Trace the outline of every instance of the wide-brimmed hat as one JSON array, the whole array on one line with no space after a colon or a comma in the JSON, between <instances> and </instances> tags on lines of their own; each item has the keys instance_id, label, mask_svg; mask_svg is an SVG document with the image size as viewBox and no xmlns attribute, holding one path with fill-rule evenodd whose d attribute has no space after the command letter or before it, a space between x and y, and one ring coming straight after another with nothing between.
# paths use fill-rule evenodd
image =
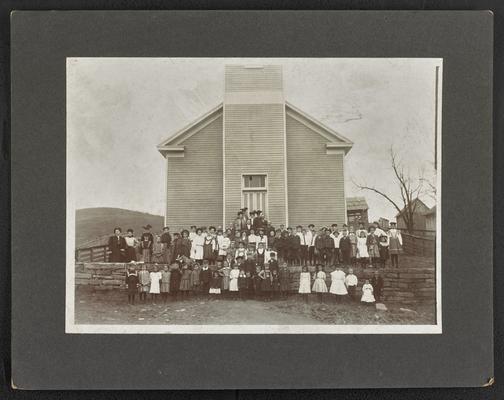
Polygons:
<instances>
[{"instance_id":1,"label":"wide-brimmed hat","mask_svg":"<svg viewBox=\"0 0 504 400\"><path fill-rule=\"evenodd\" d=\"M146 224L148 225L141 227L144 229L148 230L152 228L153 227L149 224Z\"/></svg>"}]
</instances>

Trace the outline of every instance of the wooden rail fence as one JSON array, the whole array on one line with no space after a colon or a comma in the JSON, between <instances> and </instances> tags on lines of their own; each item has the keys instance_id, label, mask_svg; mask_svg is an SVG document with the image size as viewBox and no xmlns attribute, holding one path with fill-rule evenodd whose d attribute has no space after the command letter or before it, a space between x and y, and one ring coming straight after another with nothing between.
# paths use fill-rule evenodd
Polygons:
<instances>
[{"instance_id":1,"label":"wooden rail fence","mask_svg":"<svg viewBox=\"0 0 504 400\"><path fill-rule=\"evenodd\" d=\"M75 250L75 260L78 262L107 262L109 257L110 252L107 245L100 245L84 248L79 248Z\"/></svg>"},{"instance_id":2,"label":"wooden rail fence","mask_svg":"<svg viewBox=\"0 0 504 400\"><path fill-rule=\"evenodd\" d=\"M412 255L418 256L431 257L435 256L436 246L436 241L435 237L418 236L403 232L401 232L402 237L403 241L403 249L405 253Z\"/></svg>"}]
</instances>

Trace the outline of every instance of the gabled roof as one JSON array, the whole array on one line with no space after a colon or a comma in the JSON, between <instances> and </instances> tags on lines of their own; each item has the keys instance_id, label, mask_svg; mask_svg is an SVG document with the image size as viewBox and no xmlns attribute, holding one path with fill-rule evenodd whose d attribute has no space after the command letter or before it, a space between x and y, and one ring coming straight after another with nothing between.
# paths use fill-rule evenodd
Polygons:
<instances>
[{"instance_id":1,"label":"gabled roof","mask_svg":"<svg viewBox=\"0 0 504 400\"><path fill-rule=\"evenodd\" d=\"M198 132L204 127L218 118L223 115L223 103L221 103L203 115L181 129L162 142L157 147L158 151L164 156L168 153L184 152L184 147L181 143L194 134ZM287 115L291 116L328 140L326 145L328 149L339 149L344 150L346 154L353 145L352 141L315 119L296 107L285 101L285 110Z\"/></svg>"},{"instance_id":2,"label":"gabled roof","mask_svg":"<svg viewBox=\"0 0 504 400\"><path fill-rule=\"evenodd\" d=\"M346 200L347 209L348 211L367 210L369 209L366 199L363 197L347 197Z\"/></svg>"},{"instance_id":3,"label":"gabled roof","mask_svg":"<svg viewBox=\"0 0 504 400\"><path fill-rule=\"evenodd\" d=\"M419 198L415 198L412 202L414 204L416 203L414 212L422 215L425 211L420 210L423 206L424 210L428 210L429 209L425 203L421 200ZM401 216L405 211L406 207L404 207L401 211L401 212L396 214L396 218ZM420 205L420 209L419 207Z\"/></svg>"}]
</instances>

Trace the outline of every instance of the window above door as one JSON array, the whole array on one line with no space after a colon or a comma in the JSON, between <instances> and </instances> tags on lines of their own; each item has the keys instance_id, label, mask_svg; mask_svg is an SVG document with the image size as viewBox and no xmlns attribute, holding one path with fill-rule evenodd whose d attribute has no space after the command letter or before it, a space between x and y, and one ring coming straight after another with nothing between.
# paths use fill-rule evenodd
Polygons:
<instances>
[{"instance_id":1,"label":"window above door","mask_svg":"<svg viewBox=\"0 0 504 400\"><path fill-rule=\"evenodd\" d=\"M265 174L259 174L255 175L242 175L242 186L243 190L251 190L255 191L262 190L267 190L267 175Z\"/></svg>"}]
</instances>

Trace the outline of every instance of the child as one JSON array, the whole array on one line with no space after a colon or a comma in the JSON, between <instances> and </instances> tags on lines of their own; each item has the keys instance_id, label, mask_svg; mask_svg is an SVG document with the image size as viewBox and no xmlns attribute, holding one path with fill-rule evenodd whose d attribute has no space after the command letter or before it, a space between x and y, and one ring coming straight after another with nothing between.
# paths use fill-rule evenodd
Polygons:
<instances>
[{"instance_id":1,"label":"child","mask_svg":"<svg viewBox=\"0 0 504 400\"><path fill-rule=\"evenodd\" d=\"M266 255L268 258L268 260L266 264L269 265L271 271L272 270L278 270L278 263L277 259L276 254L275 252L269 252L271 253L266 253Z\"/></svg>"},{"instance_id":2,"label":"child","mask_svg":"<svg viewBox=\"0 0 504 400\"><path fill-rule=\"evenodd\" d=\"M147 296L147 292L149 292L150 278L149 272L148 272L145 264L141 266L141 271L139 271L138 276L140 287L140 300L144 302L146 301Z\"/></svg>"},{"instance_id":3,"label":"child","mask_svg":"<svg viewBox=\"0 0 504 400\"><path fill-rule=\"evenodd\" d=\"M179 290L181 278L181 272L180 272L178 263L173 263L171 267L170 288L170 293L172 297L172 300L177 300L177 295Z\"/></svg>"},{"instance_id":4,"label":"child","mask_svg":"<svg viewBox=\"0 0 504 400\"><path fill-rule=\"evenodd\" d=\"M349 296L352 301L356 300L355 294L356 296L356 289L358 284L358 280L356 276L353 273L353 269L349 267L348 274L345 278L345 285L346 285Z\"/></svg>"},{"instance_id":5,"label":"child","mask_svg":"<svg viewBox=\"0 0 504 400\"><path fill-rule=\"evenodd\" d=\"M212 276L210 283L209 294L212 295L220 295L221 293L221 287L222 283L221 281L222 279L218 271L213 271Z\"/></svg>"},{"instance_id":6,"label":"child","mask_svg":"<svg viewBox=\"0 0 504 400\"><path fill-rule=\"evenodd\" d=\"M288 262L292 265L298 265L299 263L299 258L300 244L301 244L299 236L293 232L292 228L289 227L287 230L288 230ZM296 228L300 230L300 227Z\"/></svg>"},{"instance_id":7,"label":"child","mask_svg":"<svg viewBox=\"0 0 504 400\"><path fill-rule=\"evenodd\" d=\"M265 249L264 244L263 242L259 242L257 245L256 256L256 263L262 267L265 265Z\"/></svg>"},{"instance_id":8,"label":"child","mask_svg":"<svg viewBox=\"0 0 504 400\"><path fill-rule=\"evenodd\" d=\"M272 251L276 249L276 242L277 238L276 233L274 229L271 229L268 233L268 244L267 249Z\"/></svg>"},{"instance_id":9,"label":"child","mask_svg":"<svg viewBox=\"0 0 504 400\"><path fill-rule=\"evenodd\" d=\"M139 242L138 241L133 235L134 232L132 228L127 230L127 235L125 238L126 245L125 256L125 262L137 261L136 254L136 248Z\"/></svg>"},{"instance_id":10,"label":"child","mask_svg":"<svg viewBox=\"0 0 504 400\"><path fill-rule=\"evenodd\" d=\"M400 232L396 228L396 223L391 221L390 225L390 229L388 233L389 241L389 252L391 259L391 263L392 267L398 267L398 256L402 251L402 237Z\"/></svg>"},{"instance_id":11,"label":"child","mask_svg":"<svg viewBox=\"0 0 504 400\"><path fill-rule=\"evenodd\" d=\"M247 296L249 285L249 280L246 273L245 269L241 268L240 270L239 268L238 284L240 299L245 300Z\"/></svg>"},{"instance_id":12,"label":"child","mask_svg":"<svg viewBox=\"0 0 504 400\"><path fill-rule=\"evenodd\" d=\"M345 274L339 267L335 267L337 268L331 273L331 284L329 292L335 295L335 300L337 303L341 302L341 299L348 294L347 288L345 284Z\"/></svg>"},{"instance_id":13,"label":"child","mask_svg":"<svg viewBox=\"0 0 504 400\"><path fill-rule=\"evenodd\" d=\"M314 282L312 287L312 291L317 294L319 302L322 302L323 298L323 294L328 292L326 282L325 283L326 278L326 274L323 270L323 265L319 264L317 267L317 273L316 271Z\"/></svg>"},{"instance_id":14,"label":"child","mask_svg":"<svg viewBox=\"0 0 504 400\"><path fill-rule=\"evenodd\" d=\"M258 234L256 237L256 244L263 243L263 247L266 248L268 247L268 238L264 233L264 229L260 228Z\"/></svg>"},{"instance_id":15,"label":"child","mask_svg":"<svg viewBox=\"0 0 504 400\"><path fill-rule=\"evenodd\" d=\"M302 271L300 275L299 286L298 293L302 294L303 298L306 303L308 302L308 296L311 292L311 276L308 270L307 266L303 266Z\"/></svg>"},{"instance_id":16,"label":"child","mask_svg":"<svg viewBox=\"0 0 504 400\"><path fill-rule=\"evenodd\" d=\"M358 237L357 242L357 257L363 267L369 262L369 256L367 244L367 237L366 232L365 232L361 230Z\"/></svg>"},{"instance_id":17,"label":"child","mask_svg":"<svg viewBox=\"0 0 504 400\"><path fill-rule=\"evenodd\" d=\"M182 272L179 289L181 296L182 301L185 298L189 297L190 291L192 289L191 284L191 271L186 263L185 262L182 266Z\"/></svg>"},{"instance_id":18,"label":"child","mask_svg":"<svg viewBox=\"0 0 504 400\"><path fill-rule=\"evenodd\" d=\"M201 286L201 290L203 294L209 295L210 283L212 276L212 272L209 268L208 260L204 260L203 263L199 278L200 278Z\"/></svg>"},{"instance_id":19,"label":"child","mask_svg":"<svg viewBox=\"0 0 504 400\"><path fill-rule=\"evenodd\" d=\"M164 266L163 270L161 273L161 284L160 291L162 295L163 301L165 304L167 301L168 295L170 291L170 285L171 273L169 270L168 266Z\"/></svg>"},{"instance_id":20,"label":"child","mask_svg":"<svg viewBox=\"0 0 504 400\"><path fill-rule=\"evenodd\" d=\"M244 242L239 242L238 248L236 249L235 256L235 260L237 260L240 256L242 259L246 259L247 250L246 250Z\"/></svg>"},{"instance_id":21,"label":"child","mask_svg":"<svg viewBox=\"0 0 504 400\"><path fill-rule=\"evenodd\" d=\"M182 233L182 238L180 244L179 252L176 257L180 256L184 256L188 258L190 258L191 254L192 243L188 236L189 234L187 230L183 230Z\"/></svg>"},{"instance_id":22,"label":"child","mask_svg":"<svg viewBox=\"0 0 504 400\"><path fill-rule=\"evenodd\" d=\"M259 275L262 280L261 283L261 291L264 295L264 300L268 302L271 298L273 286L272 288L272 274L270 270L268 265L267 265L260 271Z\"/></svg>"},{"instance_id":23,"label":"child","mask_svg":"<svg viewBox=\"0 0 504 400\"><path fill-rule=\"evenodd\" d=\"M209 229L210 233L205 237L203 247L203 259L208 260L210 265L214 265L215 260L215 256L214 251L215 251L217 247L215 238L212 233L212 230L216 229L214 227L210 227Z\"/></svg>"},{"instance_id":24,"label":"child","mask_svg":"<svg viewBox=\"0 0 504 400\"><path fill-rule=\"evenodd\" d=\"M280 290L280 294L282 298L287 298L290 287L290 273L286 262L284 262L281 267L279 271Z\"/></svg>"},{"instance_id":25,"label":"child","mask_svg":"<svg viewBox=\"0 0 504 400\"><path fill-rule=\"evenodd\" d=\"M253 228L252 230L251 228L250 233L248 236L248 248L252 249L250 250L254 250L256 249L256 245L258 238L259 237L255 235L255 232Z\"/></svg>"},{"instance_id":26,"label":"child","mask_svg":"<svg viewBox=\"0 0 504 400\"><path fill-rule=\"evenodd\" d=\"M188 231L188 238L192 244L192 242L197 234L196 231L196 225L195 227L194 225L190 227L190 234Z\"/></svg>"},{"instance_id":27,"label":"child","mask_svg":"<svg viewBox=\"0 0 504 400\"><path fill-rule=\"evenodd\" d=\"M191 273L190 279L190 283L191 289L196 295L199 295L200 289L200 276L201 268L199 264L194 262L193 267Z\"/></svg>"},{"instance_id":28,"label":"child","mask_svg":"<svg viewBox=\"0 0 504 400\"><path fill-rule=\"evenodd\" d=\"M384 268L389 257L389 237L384 233L380 236L379 240L379 244L380 264L383 269Z\"/></svg>"},{"instance_id":29,"label":"child","mask_svg":"<svg viewBox=\"0 0 504 400\"><path fill-rule=\"evenodd\" d=\"M222 233L222 231L219 231L217 235L217 239L218 255L217 259L220 261L224 261L226 259L228 248L229 250L230 244L230 240L227 233L226 232Z\"/></svg>"},{"instance_id":30,"label":"child","mask_svg":"<svg viewBox=\"0 0 504 400\"><path fill-rule=\"evenodd\" d=\"M378 244L378 237L374 234L375 229L373 225L372 227L371 225L369 234L367 238L366 244L367 244L370 263L371 268L373 266L373 262L376 266L378 260L380 256Z\"/></svg>"},{"instance_id":31,"label":"child","mask_svg":"<svg viewBox=\"0 0 504 400\"><path fill-rule=\"evenodd\" d=\"M373 288L373 291L376 301L380 301L381 300L383 285L383 280L378 271L375 271L374 275L371 281L371 284Z\"/></svg>"},{"instance_id":32,"label":"child","mask_svg":"<svg viewBox=\"0 0 504 400\"><path fill-rule=\"evenodd\" d=\"M162 278L161 272L158 271L158 267L156 263L153 269L154 270L150 272L150 290L149 290L153 304L157 304L155 302L158 294L160 293L160 284L161 276Z\"/></svg>"},{"instance_id":33,"label":"child","mask_svg":"<svg viewBox=\"0 0 504 400\"><path fill-rule=\"evenodd\" d=\"M203 247L205 243L205 237L203 236L203 232L202 228L198 228L196 231L196 235L194 237L192 241L191 252L191 258L197 262L201 263L202 262L204 257L203 256L204 254Z\"/></svg>"},{"instance_id":34,"label":"child","mask_svg":"<svg viewBox=\"0 0 504 400\"><path fill-rule=\"evenodd\" d=\"M140 287L138 275L133 267L130 267L126 275L126 279L125 279L128 291L128 303L133 305L135 302L135 296L138 290L139 285Z\"/></svg>"},{"instance_id":35,"label":"child","mask_svg":"<svg viewBox=\"0 0 504 400\"><path fill-rule=\"evenodd\" d=\"M238 264L235 264L231 270L230 273L230 277L229 290L233 295L233 299L236 300L238 295L239 288L238 283L240 272Z\"/></svg>"},{"instance_id":36,"label":"child","mask_svg":"<svg viewBox=\"0 0 504 400\"><path fill-rule=\"evenodd\" d=\"M272 298L275 300L280 289L280 282L279 277L278 270L272 270L272 276L271 280L272 290Z\"/></svg>"},{"instance_id":37,"label":"child","mask_svg":"<svg viewBox=\"0 0 504 400\"><path fill-rule=\"evenodd\" d=\"M354 266L356 265L357 251L357 236L354 232L354 228L350 226L349 230L349 234L348 234L351 246L350 259L351 265Z\"/></svg>"},{"instance_id":38,"label":"child","mask_svg":"<svg viewBox=\"0 0 504 400\"><path fill-rule=\"evenodd\" d=\"M299 227L302 230L296 234L300 237L300 250L299 254L300 264L303 265L307 265L308 253L308 238L306 229Z\"/></svg>"},{"instance_id":39,"label":"child","mask_svg":"<svg viewBox=\"0 0 504 400\"><path fill-rule=\"evenodd\" d=\"M223 294L225 295L229 292L230 274L231 269L229 266L228 260L223 262L223 266L219 271L222 277L221 284L223 285L221 286Z\"/></svg>"},{"instance_id":40,"label":"child","mask_svg":"<svg viewBox=\"0 0 504 400\"><path fill-rule=\"evenodd\" d=\"M362 293L361 302L363 302L366 304L372 304L376 301L375 300L373 293L373 287L369 282L369 280L366 280L364 285L362 287Z\"/></svg>"},{"instance_id":41,"label":"child","mask_svg":"<svg viewBox=\"0 0 504 400\"><path fill-rule=\"evenodd\" d=\"M261 267L260 266L256 266L255 271L253 274L252 278L251 278L253 283L254 289L254 294L256 299L259 299L262 295L262 291L261 293L262 288L261 283L262 283L262 279L260 275L261 271Z\"/></svg>"}]
</instances>

